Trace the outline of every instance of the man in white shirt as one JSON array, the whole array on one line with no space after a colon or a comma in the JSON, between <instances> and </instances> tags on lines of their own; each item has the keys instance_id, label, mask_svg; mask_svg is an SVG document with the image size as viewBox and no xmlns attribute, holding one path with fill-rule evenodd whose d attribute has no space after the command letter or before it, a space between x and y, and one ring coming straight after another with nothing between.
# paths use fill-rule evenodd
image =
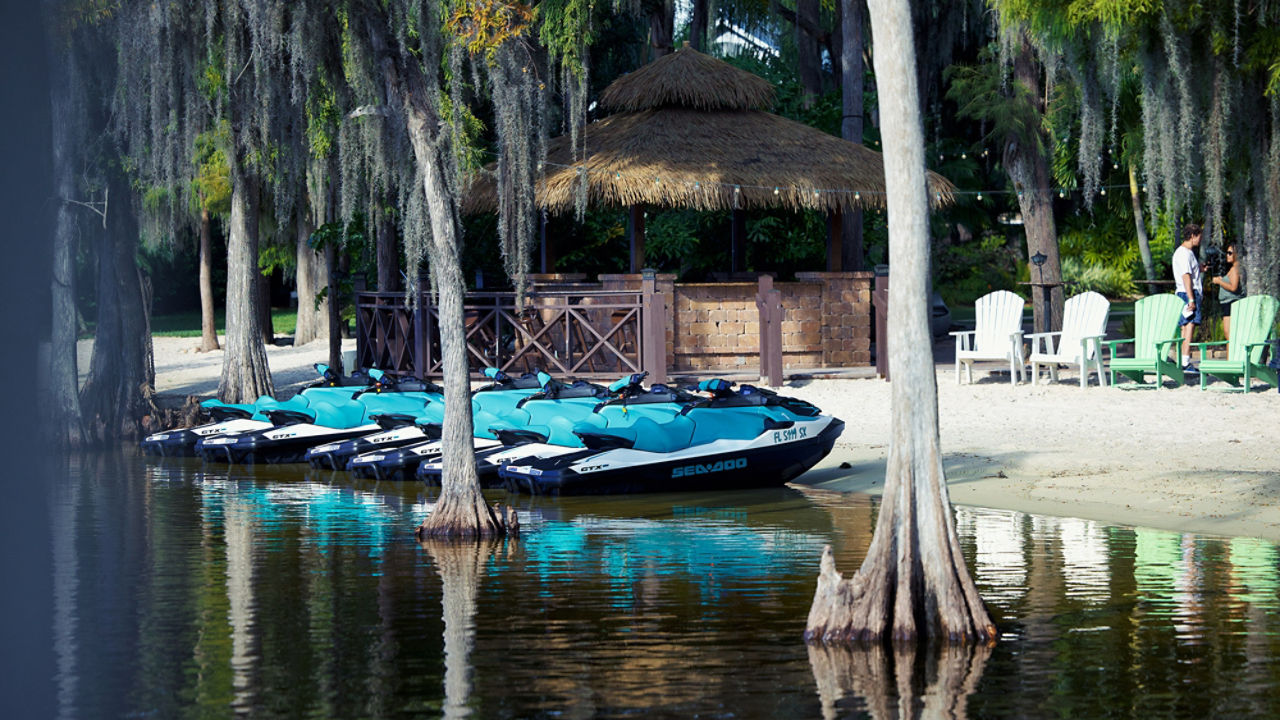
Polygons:
<instances>
[{"instance_id":1,"label":"man in white shirt","mask_svg":"<svg viewBox=\"0 0 1280 720\"><path fill-rule=\"evenodd\" d=\"M1182 337L1180 362L1184 371L1194 373L1199 371L1191 364L1190 347L1196 326L1201 322L1202 288L1202 267L1195 253L1200 244L1202 231L1199 225L1192 223L1185 226L1181 232L1181 244L1175 249L1172 259L1172 267L1176 293L1187 305L1179 321Z\"/></svg>"}]
</instances>

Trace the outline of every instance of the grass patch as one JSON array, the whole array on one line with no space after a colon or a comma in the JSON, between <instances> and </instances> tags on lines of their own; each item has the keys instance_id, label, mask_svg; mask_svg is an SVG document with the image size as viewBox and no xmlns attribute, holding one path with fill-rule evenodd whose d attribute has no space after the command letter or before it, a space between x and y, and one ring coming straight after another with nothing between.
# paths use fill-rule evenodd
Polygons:
<instances>
[{"instance_id":1,"label":"grass patch","mask_svg":"<svg viewBox=\"0 0 1280 720\"><path fill-rule=\"evenodd\" d=\"M152 332L154 336L169 337L200 337L202 333L201 328L201 314L197 311L158 315L152 317ZM272 313L273 330L277 334L292 335L296 330L297 313L295 309L281 308L273 308ZM218 310L215 314L215 322L219 335L225 334L224 312Z\"/></svg>"}]
</instances>

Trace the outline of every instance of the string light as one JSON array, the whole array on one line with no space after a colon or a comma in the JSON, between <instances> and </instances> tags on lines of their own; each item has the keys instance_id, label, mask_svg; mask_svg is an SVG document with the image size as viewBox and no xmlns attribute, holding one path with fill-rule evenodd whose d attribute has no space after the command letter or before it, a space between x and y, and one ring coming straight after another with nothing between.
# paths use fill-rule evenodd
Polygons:
<instances>
[{"instance_id":1,"label":"string light","mask_svg":"<svg viewBox=\"0 0 1280 720\"><path fill-rule=\"evenodd\" d=\"M780 196L784 187L795 197L811 190L794 186L768 185L747 185L718 182L708 182L709 187L732 187L735 199L740 196L744 187L766 192L772 189L774 196ZM956 189L949 192L952 197L972 196L980 203L986 194L996 196L1016 193L1019 198L1024 196L1025 189L988 189L978 190L974 189L964 190ZM571 165L540 161L537 166L540 172L545 170L547 165L558 168L571 169L580 175L595 173L584 165ZM701 190L703 182L668 178L666 184ZM817 188L812 190L815 198L820 198L823 193L837 193L845 196L852 191L848 188ZM1045 188L1032 190L1032 192L1057 192L1060 198L1065 198L1067 193L1080 188ZM1106 195L1108 190L1129 187L1126 185L1100 186L1098 192L1102 195ZM886 194L883 190L868 190L871 196L882 196ZM862 190L852 190L855 200L862 201ZM656 186L663 186L663 179L654 176L653 181ZM613 171L614 177L619 180L623 177L621 171ZM936 199L943 199L941 192L935 192ZM1144 183L1141 187L1142 192L1147 192L1147 187ZM982 154L987 155L985 149Z\"/></svg>"}]
</instances>

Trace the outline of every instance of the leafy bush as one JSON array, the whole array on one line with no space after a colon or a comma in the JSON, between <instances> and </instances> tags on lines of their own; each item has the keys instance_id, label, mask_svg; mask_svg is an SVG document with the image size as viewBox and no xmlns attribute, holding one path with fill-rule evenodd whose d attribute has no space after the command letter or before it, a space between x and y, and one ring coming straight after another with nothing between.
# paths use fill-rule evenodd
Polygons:
<instances>
[{"instance_id":1,"label":"leafy bush","mask_svg":"<svg viewBox=\"0 0 1280 720\"><path fill-rule=\"evenodd\" d=\"M1061 257L1062 277L1069 295L1087 291L1094 291L1111 298L1128 297L1135 294L1136 289L1130 268L1086 263L1078 257Z\"/></svg>"}]
</instances>

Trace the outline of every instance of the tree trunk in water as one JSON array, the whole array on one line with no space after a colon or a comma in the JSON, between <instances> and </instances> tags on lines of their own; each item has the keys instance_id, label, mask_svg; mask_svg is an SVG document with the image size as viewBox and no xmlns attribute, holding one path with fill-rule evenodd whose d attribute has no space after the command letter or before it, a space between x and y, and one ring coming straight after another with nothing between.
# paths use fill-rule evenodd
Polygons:
<instances>
[{"instance_id":1,"label":"tree trunk in water","mask_svg":"<svg viewBox=\"0 0 1280 720\"><path fill-rule=\"evenodd\" d=\"M383 24L371 16L366 21L372 53L381 70L389 98L402 109L423 188L431 230L427 246L433 286L439 297L439 323L445 396L445 411L442 430L442 461L441 494L434 509L417 530L418 537L451 538L493 537L517 531L513 523L504 522L486 503L481 492L474 456L469 370L467 361L463 306L464 281L459 257L456 200L448 191L444 165L449 139L443 136L436 105L439 90L434 77L421 72L422 66L434 67L434 60L414 57L401 48L389 49Z\"/></svg>"},{"instance_id":2,"label":"tree trunk in water","mask_svg":"<svg viewBox=\"0 0 1280 720\"><path fill-rule=\"evenodd\" d=\"M652 57L651 61L667 55L673 51L675 0L656 0L649 14L649 42L651 49Z\"/></svg>"},{"instance_id":3,"label":"tree trunk in water","mask_svg":"<svg viewBox=\"0 0 1280 720\"><path fill-rule=\"evenodd\" d=\"M109 206L108 228L98 236L98 319L93 353L86 383L81 392L80 403L89 439L94 442L104 443L137 436L149 408L144 401L143 385L154 385L154 377L146 299L135 259L138 245L137 225L125 201ZM127 197L127 185L121 177L112 177L109 182L111 194L119 198Z\"/></svg>"},{"instance_id":4,"label":"tree trunk in water","mask_svg":"<svg viewBox=\"0 0 1280 720\"><path fill-rule=\"evenodd\" d=\"M420 167L424 166L424 185L432 227L429 255L433 288L438 294L439 325L445 394L445 412L442 430L442 461L441 494L435 508L418 529L418 537L491 537L505 534L506 529L482 496L475 460L463 304L465 285L458 256L456 231L439 161L431 153L436 149L425 141L426 135L419 123L411 123L411 133L419 137L413 142Z\"/></svg>"},{"instance_id":5,"label":"tree trunk in water","mask_svg":"<svg viewBox=\"0 0 1280 720\"><path fill-rule=\"evenodd\" d=\"M864 41L863 0L844 0L841 4L841 72L842 114L841 133L843 138L860 145L863 141L864 117L865 69L863 59ZM861 208L845 211L842 227L842 271L855 271L863 269L863 213Z\"/></svg>"},{"instance_id":6,"label":"tree trunk in water","mask_svg":"<svg viewBox=\"0 0 1280 720\"><path fill-rule=\"evenodd\" d=\"M1033 284L1032 299L1035 333L1060 330L1064 299L1058 241L1053 213L1049 163L1041 144L1022 138L1008 138L1004 150L1004 164L1017 192L1026 238L1028 259L1040 252L1047 258L1040 268L1028 264L1029 278ZM1025 86L1033 98L1042 99L1039 64L1035 59L1029 42L1024 35L1020 40L1013 67L1014 81ZM1049 293L1050 306L1049 317L1045 317L1045 291ZM1043 105L1038 102L1038 110L1043 112Z\"/></svg>"},{"instance_id":7,"label":"tree trunk in water","mask_svg":"<svg viewBox=\"0 0 1280 720\"><path fill-rule=\"evenodd\" d=\"M225 321L225 353L218 395L223 401L233 403L251 402L261 395L272 395L275 391L262 341L263 337L262 314L256 298L258 285L257 241L258 198L257 179L246 174L239 161L229 163L232 186L231 208L229 224L227 285Z\"/></svg>"},{"instance_id":8,"label":"tree trunk in water","mask_svg":"<svg viewBox=\"0 0 1280 720\"><path fill-rule=\"evenodd\" d=\"M202 207L199 246L199 287L201 307L202 331L202 338L199 352L205 352L220 349L217 333L215 314L215 301L213 295L212 276L211 221L209 210Z\"/></svg>"},{"instance_id":9,"label":"tree trunk in water","mask_svg":"<svg viewBox=\"0 0 1280 720\"><path fill-rule=\"evenodd\" d=\"M709 40L707 36L708 28L708 6L709 0L692 0L692 5L689 35L689 41L692 48L701 52L708 52Z\"/></svg>"},{"instance_id":10,"label":"tree trunk in water","mask_svg":"<svg viewBox=\"0 0 1280 720\"><path fill-rule=\"evenodd\" d=\"M822 93L821 56L821 45L811 30L820 26L820 0L796 0L796 21L795 26L798 60L798 72L803 94L803 106L809 109Z\"/></svg>"},{"instance_id":11,"label":"tree trunk in water","mask_svg":"<svg viewBox=\"0 0 1280 720\"><path fill-rule=\"evenodd\" d=\"M929 241L923 129L917 92L911 22L906 0L870 0L876 73L880 83L891 266L888 327L892 384L892 429L883 498L872 542L862 566L852 578L844 579L836 570L830 546L823 550L820 574L805 633L806 641L827 644L863 642L875 645L891 637L896 644L909 644L925 638L951 644L993 642L996 632L970 576L960 548L942 466L938 425L937 390L928 320Z\"/></svg>"},{"instance_id":12,"label":"tree trunk in water","mask_svg":"<svg viewBox=\"0 0 1280 720\"><path fill-rule=\"evenodd\" d=\"M63 40L55 34L49 41L52 160L57 205L53 240L51 288L52 312L48 402L43 404L44 433L54 446L79 447L84 441L79 394L77 359L77 319L75 283L75 264L77 229L76 213L85 212L70 203L79 195L75 174L81 162L78 156L83 143L83 87L74 50L65 46ZM44 2L48 17L58 10L53 3Z\"/></svg>"},{"instance_id":13,"label":"tree trunk in water","mask_svg":"<svg viewBox=\"0 0 1280 720\"><path fill-rule=\"evenodd\" d=\"M295 346L307 344L317 339L328 336L328 298L317 306L316 297L322 288L328 286L328 273L324 257L308 244L315 227L304 207L297 212L296 264L297 268L296 275L298 303L294 342Z\"/></svg>"},{"instance_id":14,"label":"tree trunk in water","mask_svg":"<svg viewBox=\"0 0 1280 720\"><path fill-rule=\"evenodd\" d=\"M1146 281L1152 281L1156 280L1153 260L1143 214L1141 200L1134 166L1130 165L1128 169L1128 174L1132 205L1135 221L1135 230Z\"/></svg>"},{"instance_id":15,"label":"tree trunk in water","mask_svg":"<svg viewBox=\"0 0 1280 720\"><path fill-rule=\"evenodd\" d=\"M377 288L378 292L394 292L400 288L399 249L395 226L386 212L384 213L378 223L376 243Z\"/></svg>"}]
</instances>

